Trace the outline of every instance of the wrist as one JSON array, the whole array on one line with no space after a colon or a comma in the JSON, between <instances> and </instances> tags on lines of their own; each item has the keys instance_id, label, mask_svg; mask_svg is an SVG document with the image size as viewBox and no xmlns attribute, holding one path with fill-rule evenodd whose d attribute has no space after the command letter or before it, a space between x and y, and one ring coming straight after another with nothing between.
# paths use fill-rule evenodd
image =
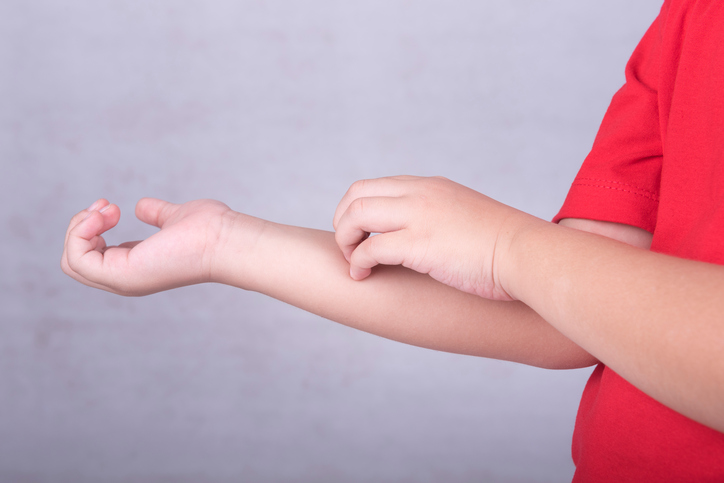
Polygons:
<instances>
[{"instance_id":1,"label":"wrist","mask_svg":"<svg viewBox=\"0 0 724 483\"><path fill-rule=\"evenodd\" d=\"M526 302L527 294L526 290L528 278L535 272L534 260L541 257L540 251L544 247L542 242L545 238L545 231L552 225L548 222L520 211L516 216L511 217L502 231L504 236L503 242L498 245L502 248L496 250L495 258L496 276L501 288L513 299Z\"/></svg>"},{"instance_id":2,"label":"wrist","mask_svg":"<svg viewBox=\"0 0 724 483\"><path fill-rule=\"evenodd\" d=\"M255 290L255 281L264 265L261 251L264 245L263 239L273 223L264 220L231 210L223 217L221 233L212 252L209 273L210 282L232 285L247 290Z\"/></svg>"}]
</instances>

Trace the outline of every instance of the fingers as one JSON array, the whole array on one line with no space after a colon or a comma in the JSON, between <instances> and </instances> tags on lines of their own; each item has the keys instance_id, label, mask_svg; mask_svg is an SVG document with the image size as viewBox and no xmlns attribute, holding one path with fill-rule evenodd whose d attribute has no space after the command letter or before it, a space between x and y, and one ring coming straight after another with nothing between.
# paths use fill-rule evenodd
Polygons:
<instances>
[{"instance_id":1,"label":"fingers","mask_svg":"<svg viewBox=\"0 0 724 483\"><path fill-rule=\"evenodd\" d=\"M350 264L350 276L355 280L361 280L370 275L371 268L379 264L397 265L404 263L406 255L409 251L406 228L412 217L414 208L408 196L417 192L414 183L418 183L422 178L411 176L400 176L358 181L353 184L339 203L333 220L336 241L346 259ZM369 238L370 233L380 234Z\"/></svg>"},{"instance_id":2,"label":"fingers","mask_svg":"<svg viewBox=\"0 0 724 483\"><path fill-rule=\"evenodd\" d=\"M407 206L403 198L381 197L366 197L356 199L351 202L345 212L340 216L335 234L335 239L345 258L349 261L353 251L372 233L388 233L403 229L408 218L407 213Z\"/></svg>"},{"instance_id":3,"label":"fingers","mask_svg":"<svg viewBox=\"0 0 724 483\"><path fill-rule=\"evenodd\" d=\"M89 284L89 269L95 265L102 265L103 252L106 248L106 243L101 235L116 225L120 218L120 210L116 205L110 204L106 199L100 199L87 209L80 212L72 218L68 228L61 262L61 266L64 272L83 283Z\"/></svg>"},{"instance_id":4,"label":"fingers","mask_svg":"<svg viewBox=\"0 0 724 483\"><path fill-rule=\"evenodd\" d=\"M102 252L99 250L105 248L105 243L100 236L103 231L104 221L103 214L97 211L93 211L70 231L66 245L66 254L68 265L74 272L81 274L84 278L89 278L90 268L95 266L102 265Z\"/></svg>"},{"instance_id":5,"label":"fingers","mask_svg":"<svg viewBox=\"0 0 724 483\"><path fill-rule=\"evenodd\" d=\"M104 223L100 233L104 232L115 226L120 218L120 210L116 205L110 204L106 199L100 199L91 205L89 208L78 213L72 218L65 235L65 242L64 246L67 246L69 235L74 228L88 217L89 217L92 212L97 211L103 215Z\"/></svg>"},{"instance_id":6,"label":"fingers","mask_svg":"<svg viewBox=\"0 0 724 483\"><path fill-rule=\"evenodd\" d=\"M151 198L143 198L137 203L135 211L137 218L143 222L156 227L161 228L176 211L177 205L159 199Z\"/></svg>"},{"instance_id":7,"label":"fingers","mask_svg":"<svg viewBox=\"0 0 724 483\"><path fill-rule=\"evenodd\" d=\"M356 199L371 197L396 197L404 195L409 189L409 182L421 179L420 178L411 176L398 176L396 177L390 177L358 181L353 184L344 195L337 207L333 220L333 225L336 231L338 228L338 224L342 216Z\"/></svg>"},{"instance_id":8,"label":"fingers","mask_svg":"<svg viewBox=\"0 0 724 483\"><path fill-rule=\"evenodd\" d=\"M110 203L105 199L102 198L93 203L90 207L74 215L69 224L65 237L65 243L67 243L69 233L75 226L83 220L93 211L95 211L109 207Z\"/></svg>"},{"instance_id":9,"label":"fingers","mask_svg":"<svg viewBox=\"0 0 724 483\"><path fill-rule=\"evenodd\" d=\"M368 276L376 264L401 265L426 273L430 271L429 260L430 228L440 221L440 206L455 212L459 196L459 186L442 177L424 178L411 176L393 177L359 181L353 184L339 203L333 220L336 241L344 256L350 264L350 274L353 279L360 280ZM371 232L380 234L370 237Z\"/></svg>"},{"instance_id":10,"label":"fingers","mask_svg":"<svg viewBox=\"0 0 724 483\"><path fill-rule=\"evenodd\" d=\"M376 235L368 238L358 245L351 254L349 259L350 265L350 275L353 280L362 280L371 274L371 269L378 264L389 265L403 265L407 266L405 255L409 249L409 242L407 235L404 231L395 231L393 232Z\"/></svg>"}]
</instances>

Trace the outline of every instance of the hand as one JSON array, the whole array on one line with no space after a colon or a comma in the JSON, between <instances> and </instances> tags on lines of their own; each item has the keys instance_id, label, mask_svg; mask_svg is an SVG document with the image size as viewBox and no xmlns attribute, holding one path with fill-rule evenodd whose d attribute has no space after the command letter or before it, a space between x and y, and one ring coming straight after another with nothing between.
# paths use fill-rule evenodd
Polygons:
<instances>
[{"instance_id":1,"label":"hand","mask_svg":"<svg viewBox=\"0 0 724 483\"><path fill-rule=\"evenodd\" d=\"M337 243L350 265L350 276L357 281L366 278L376 264L401 265L419 272L428 274L435 279L460 290L494 300L514 300L505 287L504 270L508 247L520 227L543 221L495 201L479 193L444 178L423 178L406 176L362 181L353 184L341 201L335 213L334 222Z\"/></svg>"},{"instance_id":2,"label":"hand","mask_svg":"<svg viewBox=\"0 0 724 483\"><path fill-rule=\"evenodd\" d=\"M226 226L233 223L235 213L222 203L210 200L195 201L180 205L172 204L158 199L144 198L136 205L136 215L141 221L160 228L159 232L142 241L128 242L115 247L107 247L102 234L116 225L120 218L120 209L103 198L73 217L67 231L61 265L64 272L78 281L93 287L124 295L145 295L173 288L212 280L216 249L224 234Z\"/></svg>"}]
</instances>

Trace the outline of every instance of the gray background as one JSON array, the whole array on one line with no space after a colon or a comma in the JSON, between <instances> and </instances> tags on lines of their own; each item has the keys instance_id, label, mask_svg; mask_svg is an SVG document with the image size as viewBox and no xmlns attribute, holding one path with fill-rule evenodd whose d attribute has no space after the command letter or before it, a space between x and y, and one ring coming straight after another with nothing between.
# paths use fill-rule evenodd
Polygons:
<instances>
[{"instance_id":1,"label":"gray background","mask_svg":"<svg viewBox=\"0 0 724 483\"><path fill-rule=\"evenodd\" d=\"M659 9L659 0L481 2L476 0L264 1L1 0L0 5L0 148L1 176L0 407L0 482L306 481L565 481L571 477L570 437L580 392L590 370L551 372L513 364L422 350L351 330L255 294L221 286L195 286L140 299L125 299L83 287L63 275L58 267L66 221L101 195L117 203L126 214L108 239L114 244L153 233L132 217L134 202L143 195L179 202L202 197L218 198L238 210L280 222L329 229L336 202L355 179L396 174L444 175L541 217L552 218L592 140L610 97L622 83L624 62Z\"/></svg>"}]
</instances>

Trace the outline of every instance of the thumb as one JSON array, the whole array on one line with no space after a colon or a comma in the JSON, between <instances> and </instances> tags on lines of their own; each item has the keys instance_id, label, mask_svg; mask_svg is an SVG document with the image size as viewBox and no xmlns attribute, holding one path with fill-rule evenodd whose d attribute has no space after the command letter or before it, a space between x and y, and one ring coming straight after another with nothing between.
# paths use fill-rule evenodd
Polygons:
<instances>
[{"instance_id":1,"label":"thumb","mask_svg":"<svg viewBox=\"0 0 724 483\"><path fill-rule=\"evenodd\" d=\"M174 213L175 213L177 205L159 199L151 198L142 198L136 205L135 213L138 219L147 224L161 228Z\"/></svg>"}]
</instances>

